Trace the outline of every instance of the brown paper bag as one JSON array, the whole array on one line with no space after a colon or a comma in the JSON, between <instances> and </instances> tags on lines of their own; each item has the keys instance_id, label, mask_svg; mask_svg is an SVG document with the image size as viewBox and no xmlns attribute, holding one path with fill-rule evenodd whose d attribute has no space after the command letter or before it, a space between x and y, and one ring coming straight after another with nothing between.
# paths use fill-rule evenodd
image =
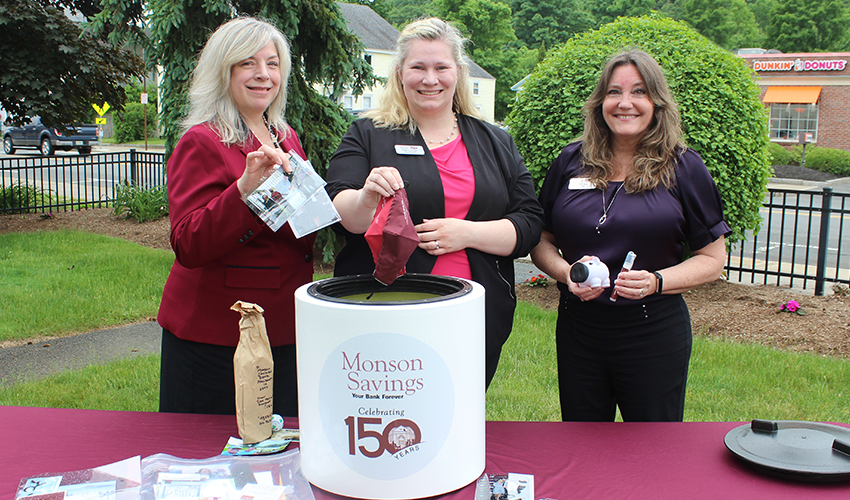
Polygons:
<instances>
[{"instance_id":1,"label":"brown paper bag","mask_svg":"<svg viewBox=\"0 0 850 500\"><path fill-rule=\"evenodd\" d=\"M258 305L246 302L238 301L230 308L241 313L240 328L240 339L234 355L234 373L235 379L236 413L239 434L244 444L253 444L269 438L272 433L274 364L263 315L263 309Z\"/></svg>"}]
</instances>

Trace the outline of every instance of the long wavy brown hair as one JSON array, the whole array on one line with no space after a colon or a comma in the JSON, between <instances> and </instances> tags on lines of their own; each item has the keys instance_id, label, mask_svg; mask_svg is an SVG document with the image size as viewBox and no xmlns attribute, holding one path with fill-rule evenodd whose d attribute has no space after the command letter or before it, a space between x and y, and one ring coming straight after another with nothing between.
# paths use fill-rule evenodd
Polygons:
<instances>
[{"instance_id":1,"label":"long wavy brown hair","mask_svg":"<svg viewBox=\"0 0 850 500\"><path fill-rule=\"evenodd\" d=\"M632 193L649 191L661 184L668 188L676 183L675 170L677 159L685 148L679 111L660 66L648 53L635 49L631 49L613 56L604 67L596 87L583 108L585 120L582 149L583 165L588 169L590 179L596 186L604 189L615 172L613 160L612 133L603 116L602 107L614 71L620 66L628 64L635 66L645 83L648 96L655 105L653 118L643 137L639 141L633 160L633 169L624 181L626 190Z\"/></svg>"}]
</instances>

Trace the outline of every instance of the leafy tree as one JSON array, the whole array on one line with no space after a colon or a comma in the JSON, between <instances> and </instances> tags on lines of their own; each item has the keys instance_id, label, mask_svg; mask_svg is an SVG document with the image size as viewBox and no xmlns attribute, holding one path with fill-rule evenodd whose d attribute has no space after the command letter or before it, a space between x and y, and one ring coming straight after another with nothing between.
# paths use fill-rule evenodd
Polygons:
<instances>
[{"instance_id":1,"label":"leafy tree","mask_svg":"<svg viewBox=\"0 0 850 500\"><path fill-rule=\"evenodd\" d=\"M127 102L122 112L113 114L114 120L114 138L116 142L123 143L145 139L145 120L147 120L147 134L148 138L156 136L157 126L156 120L157 112L157 92L149 87L147 89L149 97L148 105L141 104L141 95L144 90L143 85L137 81L134 85L125 87Z\"/></svg>"},{"instance_id":2,"label":"leafy tree","mask_svg":"<svg viewBox=\"0 0 850 500\"><path fill-rule=\"evenodd\" d=\"M842 0L825 0L815 3L802 0L777 0L777 5L766 31L771 46L784 52L798 52L839 51L848 50L848 39L846 31L848 20L845 4Z\"/></svg>"},{"instance_id":3,"label":"leafy tree","mask_svg":"<svg viewBox=\"0 0 850 500\"><path fill-rule=\"evenodd\" d=\"M614 54L627 47L637 47L650 53L661 65L679 105L687 144L701 154L721 192L726 219L733 230L729 242L741 241L746 231L757 228L760 223L759 211L771 169L769 161L767 115L759 97L759 90L743 60L712 43L683 23L654 16L620 19L597 30L578 35L556 50L551 51L547 57L528 78L507 121L537 185L541 185L550 164L566 144L581 137L583 129L582 106L592 92L604 63Z\"/></svg>"},{"instance_id":4,"label":"leafy tree","mask_svg":"<svg viewBox=\"0 0 850 500\"><path fill-rule=\"evenodd\" d=\"M437 15L438 7L435 5L433 0L386 0L385 4L386 6L385 13L378 12L383 18L398 29L412 21L422 17L429 17Z\"/></svg>"},{"instance_id":5,"label":"leafy tree","mask_svg":"<svg viewBox=\"0 0 850 500\"><path fill-rule=\"evenodd\" d=\"M619 17L634 17L646 15L656 8L656 0L600 0L590 2L590 10L598 26L612 22Z\"/></svg>"},{"instance_id":6,"label":"leafy tree","mask_svg":"<svg viewBox=\"0 0 850 500\"><path fill-rule=\"evenodd\" d=\"M766 33L774 11L777 5L777 0L748 0L747 3L762 31Z\"/></svg>"},{"instance_id":7,"label":"leafy tree","mask_svg":"<svg viewBox=\"0 0 850 500\"><path fill-rule=\"evenodd\" d=\"M495 104L494 116L497 121L503 120L508 111L508 107L515 97L510 87L524 76L531 68L528 64L529 59L533 60L536 54L525 47L520 47L511 24L511 11L508 5L498 0L440 0L440 10L438 14L443 18L454 23L470 40L467 50L470 57L496 79Z\"/></svg>"},{"instance_id":8,"label":"leafy tree","mask_svg":"<svg viewBox=\"0 0 850 500\"><path fill-rule=\"evenodd\" d=\"M764 36L757 23L754 15L747 5L744 0L687 0L684 5L684 19L692 26L703 35L728 50L745 47L757 47L762 44Z\"/></svg>"},{"instance_id":9,"label":"leafy tree","mask_svg":"<svg viewBox=\"0 0 850 500\"><path fill-rule=\"evenodd\" d=\"M439 15L443 18L454 23L472 42L467 49L468 55L475 57L477 51L484 51L503 50L506 45L517 41L511 22L511 9L509 5L500 0L439 0Z\"/></svg>"},{"instance_id":10,"label":"leafy tree","mask_svg":"<svg viewBox=\"0 0 850 500\"><path fill-rule=\"evenodd\" d=\"M567 40L576 34L594 27L594 21L593 17L578 0L511 0L511 8L513 15L512 23L517 38L530 48L542 46L553 47Z\"/></svg>"},{"instance_id":11,"label":"leafy tree","mask_svg":"<svg viewBox=\"0 0 850 500\"><path fill-rule=\"evenodd\" d=\"M78 121L90 121L93 115L92 104L107 102L115 109L121 109L126 101L122 86L130 80L132 75L142 75L141 60L126 49L117 49L102 39L83 33L79 25L64 15L63 7L78 8L81 13L93 15L99 10L94 0L61 1L57 0L17 0L0 4L0 104L8 113L10 123L21 125L28 117L39 116L46 125L56 126Z\"/></svg>"}]
</instances>

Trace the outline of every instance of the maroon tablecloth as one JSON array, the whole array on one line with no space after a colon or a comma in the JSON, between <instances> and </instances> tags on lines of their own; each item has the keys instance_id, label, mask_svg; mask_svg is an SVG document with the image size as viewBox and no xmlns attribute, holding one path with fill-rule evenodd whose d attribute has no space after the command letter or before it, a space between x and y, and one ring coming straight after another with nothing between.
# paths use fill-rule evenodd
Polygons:
<instances>
[{"instance_id":1,"label":"maroon tablecloth","mask_svg":"<svg viewBox=\"0 0 850 500\"><path fill-rule=\"evenodd\" d=\"M545 422L488 422L486 472L534 473L536 498L567 499L771 499L850 499L850 483L817 484L794 482L763 475L736 459L724 446L723 439L727 432L742 423L567 423ZM138 455L145 457L158 452L185 458L205 458L219 454L229 436L236 435L235 417L229 416L121 412L0 406L0 437L3 448L0 458L0 499L13 499L20 478L46 472L61 472L95 467ZM453 500L473 500L474 484L445 497ZM333 495L316 490L317 500L332 499ZM287 427L298 421L288 418Z\"/></svg>"}]
</instances>

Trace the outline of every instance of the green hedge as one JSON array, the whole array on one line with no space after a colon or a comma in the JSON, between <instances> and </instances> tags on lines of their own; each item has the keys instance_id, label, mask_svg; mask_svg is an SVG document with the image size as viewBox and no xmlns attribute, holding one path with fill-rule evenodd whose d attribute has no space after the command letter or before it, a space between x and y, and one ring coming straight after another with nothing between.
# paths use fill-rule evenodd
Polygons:
<instances>
[{"instance_id":1,"label":"green hedge","mask_svg":"<svg viewBox=\"0 0 850 500\"><path fill-rule=\"evenodd\" d=\"M850 152L840 149L826 148L822 148L815 146L807 146L805 152L805 167L811 169L834 174L842 177L846 177L850 176Z\"/></svg>"},{"instance_id":2,"label":"green hedge","mask_svg":"<svg viewBox=\"0 0 850 500\"><path fill-rule=\"evenodd\" d=\"M114 140L119 143L136 141L145 139L145 113L147 117L147 138L157 137L158 124L157 119L157 87L147 85L148 101L145 112L145 105L141 104L141 95L145 89L143 85L137 84L124 88L127 95L127 102L122 113L114 115Z\"/></svg>"},{"instance_id":3,"label":"green hedge","mask_svg":"<svg viewBox=\"0 0 850 500\"><path fill-rule=\"evenodd\" d=\"M771 165L799 165L800 161L800 156L778 144L779 143L770 142L768 146L771 158Z\"/></svg>"},{"instance_id":4,"label":"green hedge","mask_svg":"<svg viewBox=\"0 0 850 500\"><path fill-rule=\"evenodd\" d=\"M528 78L518 95L507 123L536 182L540 186L551 163L566 144L581 136L583 128L581 108L596 84L602 67L611 56L629 47L637 47L651 54L661 65L679 105L687 144L701 155L721 191L726 219L733 230L730 242L740 241L747 230L755 230L762 220L759 214L767 184L772 172L768 147L768 117L750 70L742 59L714 44L683 23L653 15L637 18L621 18L594 31L585 32L553 50Z\"/></svg>"},{"instance_id":5,"label":"green hedge","mask_svg":"<svg viewBox=\"0 0 850 500\"><path fill-rule=\"evenodd\" d=\"M810 169L834 174L843 177L850 177L850 152L842 149L828 148L822 148L815 145L807 145L805 151L805 167ZM802 165L803 146L795 143L789 151L777 143L770 143L769 147L773 165Z\"/></svg>"}]
</instances>

